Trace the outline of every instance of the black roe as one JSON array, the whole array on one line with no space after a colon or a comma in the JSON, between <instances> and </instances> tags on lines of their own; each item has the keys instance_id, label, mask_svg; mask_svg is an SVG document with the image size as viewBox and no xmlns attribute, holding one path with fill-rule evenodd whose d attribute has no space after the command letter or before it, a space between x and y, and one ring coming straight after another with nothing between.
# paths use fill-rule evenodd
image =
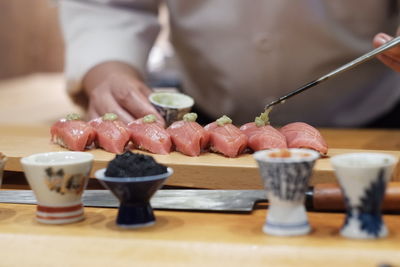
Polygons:
<instances>
[{"instance_id":1,"label":"black roe","mask_svg":"<svg viewBox=\"0 0 400 267\"><path fill-rule=\"evenodd\" d=\"M107 167L105 174L108 177L139 177L155 175L162 174L167 172L167 167L156 162L153 157L143 154L133 153L130 151L125 152L125 153L117 155L114 159L110 161Z\"/></svg>"}]
</instances>

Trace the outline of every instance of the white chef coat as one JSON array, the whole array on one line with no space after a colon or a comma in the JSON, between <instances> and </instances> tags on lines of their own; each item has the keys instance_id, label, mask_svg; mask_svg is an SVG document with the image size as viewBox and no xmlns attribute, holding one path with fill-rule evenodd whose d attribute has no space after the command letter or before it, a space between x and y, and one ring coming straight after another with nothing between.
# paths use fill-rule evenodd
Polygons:
<instances>
[{"instance_id":1,"label":"white chef coat","mask_svg":"<svg viewBox=\"0 0 400 267\"><path fill-rule=\"evenodd\" d=\"M216 117L227 114L238 124L254 120L267 103L327 73L372 49L371 43L374 35L381 31L394 35L399 24L400 1L396 0L203 0L164 0L170 14L171 42L174 46L182 75L183 90L194 97L197 105L210 115ZM82 78L89 69L102 62L109 61L121 61L133 65L145 75L148 55L160 28L157 16L159 1L150 0L61 0L59 6L67 49L66 64L67 87L71 96L80 96ZM271 124L280 125L295 121L302 121L317 126L359 126L378 117L393 107L400 100L400 75L375 59L292 98L275 108L271 114Z\"/></svg>"}]
</instances>

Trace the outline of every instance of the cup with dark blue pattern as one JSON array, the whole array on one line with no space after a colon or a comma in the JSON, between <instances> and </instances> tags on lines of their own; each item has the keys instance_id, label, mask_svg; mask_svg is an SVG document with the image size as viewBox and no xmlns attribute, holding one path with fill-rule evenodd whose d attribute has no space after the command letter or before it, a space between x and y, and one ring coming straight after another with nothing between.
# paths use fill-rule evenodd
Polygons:
<instances>
[{"instance_id":1,"label":"cup with dark blue pattern","mask_svg":"<svg viewBox=\"0 0 400 267\"><path fill-rule=\"evenodd\" d=\"M304 204L305 193L308 188L309 182L315 162L321 154L313 150L305 149L276 149L259 151L253 154L259 166L260 174L266 190L269 202L269 206L266 221L263 227L264 233L273 235L284 236L304 235L309 233L311 229Z\"/></svg>"},{"instance_id":2,"label":"cup with dark blue pattern","mask_svg":"<svg viewBox=\"0 0 400 267\"><path fill-rule=\"evenodd\" d=\"M158 189L161 188L166 179L173 174L173 169L168 167L166 172L161 174L137 177L110 177L106 176L106 168L96 171L95 174L96 178L118 198L120 202L116 223L119 227L126 228L139 228L153 225L156 220L150 201L151 197L155 194Z\"/></svg>"},{"instance_id":3,"label":"cup with dark blue pattern","mask_svg":"<svg viewBox=\"0 0 400 267\"><path fill-rule=\"evenodd\" d=\"M365 239L370 239L381 238L387 236L388 231L383 221L381 210L381 206L384 196L387 184L391 177L395 165L398 159L390 154L378 153L348 153L332 157L331 161L342 190L344 196L346 209L346 215L345 220L340 232L342 236L350 238Z\"/></svg>"}]
</instances>

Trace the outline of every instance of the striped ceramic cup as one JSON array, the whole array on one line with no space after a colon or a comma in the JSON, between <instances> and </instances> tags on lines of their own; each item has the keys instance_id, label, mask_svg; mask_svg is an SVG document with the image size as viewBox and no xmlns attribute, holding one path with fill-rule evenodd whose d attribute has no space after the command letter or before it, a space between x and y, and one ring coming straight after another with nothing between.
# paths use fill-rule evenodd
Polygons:
<instances>
[{"instance_id":1,"label":"striped ceramic cup","mask_svg":"<svg viewBox=\"0 0 400 267\"><path fill-rule=\"evenodd\" d=\"M36 197L38 205L37 204L36 218L39 222L49 224L61 224L70 223L82 220L85 216L81 199L83 191L86 187L93 160L93 154L82 152L50 152L37 154L22 158L21 161L27 180Z\"/></svg>"}]
</instances>

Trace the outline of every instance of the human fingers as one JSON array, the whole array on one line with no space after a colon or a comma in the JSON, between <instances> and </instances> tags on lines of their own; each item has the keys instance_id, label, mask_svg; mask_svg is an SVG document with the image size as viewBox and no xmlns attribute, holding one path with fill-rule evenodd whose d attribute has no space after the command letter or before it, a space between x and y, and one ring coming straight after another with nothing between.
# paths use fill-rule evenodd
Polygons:
<instances>
[{"instance_id":1,"label":"human fingers","mask_svg":"<svg viewBox=\"0 0 400 267\"><path fill-rule=\"evenodd\" d=\"M92 101L91 102L90 100L88 109L87 114L88 121L89 120L91 120L99 117L100 115L98 114Z\"/></svg>"},{"instance_id":2,"label":"human fingers","mask_svg":"<svg viewBox=\"0 0 400 267\"><path fill-rule=\"evenodd\" d=\"M96 88L91 92L90 99L90 105L92 108L92 114L102 116L106 113L113 113L118 115L119 119L127 123L132 121L136 118L124 109L113 96L111 88L108 86L101 86Z\"/></svg>"},{"instance_id":3,"label":"human fingers","mask_svg":"<svg viewBox=\"0 0 400 267\"><path fill-rule=\"evenodd\" d=\"M138 82L139 83L133 83L126 87L122 87L114 88L113 94L119 103L123 108L134 116L138 118L145 116L149 114L153 114L157 117L160 122L164 124L164 120L160 114L156 110L152 104L149 101L147 97L147 93L145 94L144 92L152 92L147 86L142 83Z\"/></svg>"},{"instance_id":4,"label":"human fingers","mask_svg":"<svg viewBox=\"0 0 400 267\"><path fill-rule=\"evenodd\" d=\"M377 58L386 65L388 66L397 72L400 72L400 61L394 59L385 55L379 55Z\"/></svg>"},{"instance_id":5,"label":"human fingers","mask_svg":"<svg viewBox=\"0 0 400 267\"><path fill-rule=\"evenodd\" d=\"M143 83L138 83L139 86L138 87L139 91L146 97L146 100L148 96L152 93L153 93L153 90L151 89Z\"/></svg>"},{"instance_id":6,"label":"human fingers","mask_svg":"<svg viewBox=\"0 0 400 267\"><path fill-rule=\"evenodd\" d=\"M378 59L382 61L383 63L396 71L399 71L400 57L400 46L396 46L384 52L380 55L379 54ZM374 47L378 47L388 42L394 38L384 33L379 33L374 37L373 41L373 45Z\"/></svg>"},{"instance_id":7,"label":"human fingers","mask_svg":"<svg viewBox=\"0 0 400 267\"><path fill-rule=\"evenodd\" d=\"M378 47L394 39L393 38L393 37L387 34L383 33L380 33L376 35L373 40L374 47ZM384 52L383 54L393 57L400 58L400 46L396 46Z\"/></svg>"}]
</instances>

